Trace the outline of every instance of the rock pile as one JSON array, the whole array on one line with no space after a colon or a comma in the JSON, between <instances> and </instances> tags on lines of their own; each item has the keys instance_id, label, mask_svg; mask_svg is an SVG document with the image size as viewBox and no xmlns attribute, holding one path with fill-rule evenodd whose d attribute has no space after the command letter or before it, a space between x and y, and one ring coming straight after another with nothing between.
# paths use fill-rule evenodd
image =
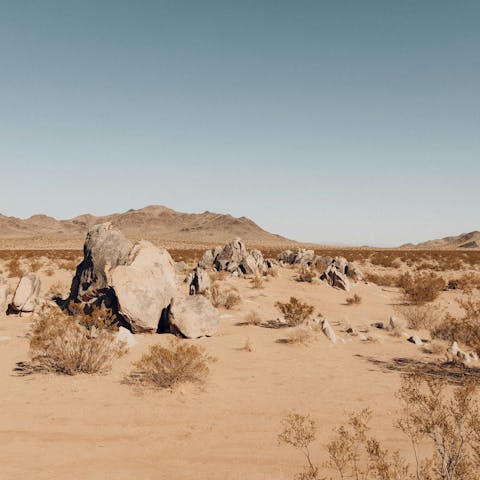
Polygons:
<instances>
[{"instance_id":1,"label":"rock pile","mask_svg":"<svg viewBox=\"0 0 480 480\"><path fill-rule=\"evenodd\" d=\"M207 313L211 318L215 317L217 321L211 320L209 329L204 328L200 316L176 314L176 318L180 315L182 322L181 328L173 321L173 299L176 298L176 305L183 305L187 300L181 296L177 283L175 263L166 249L157 247L149 242L143 240L133 245L123 234L109 223L93 226L87 235L84 247L84 260L78 265L71 287L70 300L76 303L108 307L123 320L134 333L157 332L167 330L179 332L190 338L194 338L198 332L208 332L200 335L213 335L218 328L218 314L214 308Z\"/></svg>"}]
</instances>

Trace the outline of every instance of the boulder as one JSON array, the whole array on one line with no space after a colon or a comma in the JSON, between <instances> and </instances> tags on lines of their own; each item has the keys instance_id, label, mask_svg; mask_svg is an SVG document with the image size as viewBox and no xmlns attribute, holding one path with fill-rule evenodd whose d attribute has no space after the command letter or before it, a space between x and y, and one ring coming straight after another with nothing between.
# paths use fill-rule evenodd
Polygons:
<instances>
[{"instance_id":1,"label":"boulder","mask_svg":"<svg viewBox=\"0 0 480 480\"><path fill-rule=\"evenodd\" d=\"M22 277L19 282L14 293L11 306L15 312L33 312L35 308L41 284L40 280L35 274L31 273Z\"/></svg>"},{"instance_id":2,"label":"boulder","mask_svg":"<svg viewBox=\"0 0 480 480\"><path fill-rule=\"evenodd\" d=\"M215 258L214 263L215 268L219 271L224 270L231 272L237 270L242 261L247 257L248 253L244 244L239 238L237 238L231 242L227 243L218 254Z\"/></svg>"},{"instance_id":3,"label":"boulder","mask_svg":"<svg viewBox=\"0 0 480 480\"><path fill-rule=\"evenodd\" d=\"M84 246L84 257L81 263L77 267L75 275L71 286L70 299L79 302L90 302L98 299L103 296L108 297L110 302L112 294L109 290L109 277L110 271L120 265L126 265L133 244L117 229L113 227L111 223L108 222L93 226L87 234Z\"/></svg>"},{"instance_id":4,"label":"boulder","mask_svg":"<svg viewBox=\"0 0 480 480\"><path fill-rule=\"evenodd\" d=\"M363 273L357 265L351 262L349 262L347 268L347 275L352 281L357 282L363 281L364 277Z\"/></svg>"},{"instance_id":5,"label":"boulder","mask_svg":"<svg viewBox=\"0 0 480 480\"><path fill-rule=\"evenodd\" d=\"M210 250L205 251L199 263L198 264L199 267L206 269L212 269L214 266L215 257L215 253L214 249L210 249Z\"/></svg>"},{"instance_id":6,"label":"boulder","mask_svg":"<svg viewBox=\"0 0 480 480\"><path fill-rule=\"evenodd\" d=\"M280 263L287 264L293 264L295 258L295 254L293 251L289 250L285 250L279 254L277 258Z\"/></svg>"},{"instance_id":7,"label":"boulder","mask_svg":"<svg viewBox=\"0 0 480 480\"><path fill-rule=\"evenodd\" d=\"M336 270L343 274L348 275L349 267L349 263L346 258L339 256L338 256L334 258L332 263Z\"/></svg>"},{"instance_id":8,"label":"boulder","mask_svg":"<svg viewBox=\"0 0 480 480\"><path fill-rule=\"evenodd\" d=\"M6 308L8 292L8 286L5 279L2 277L0 277L0 315L1 315L5 312Z\"/></svg>"},{"instance_id":9,"label":"boulder","mask_svg":"<svg viewBox=\"0 0 480 480\"><path fill-rule=\"evenodd\" d=\"M322 330L327 337L333 344L337 344L337 338L335 333L333 329L325 318L322 322Z\"/></svg>"},{"instance_id":10,"label":"boulder","mask_svg":"<svg viewBox=\"0 0 480 480\"><path fill-rule=\"evenodd\" d=\"M333 258L328 256L320 256L316 255L313 261L313 266L318 270L323 272L324 271L328 268L328 266L332 264L333 260Z\"/></svg>"},{"instance_id":11,"label":"boulder","mask_svg":"<svg viewBox=\"0 0 480 480\"><path fill-rule=\"evenodd\" d=\"M179 261L181 262L175 262L175 268L176 272L180 274L184 273L187 269L188 268L187 264L183 261Z\"/></svg>"},{"instance_id":12,"label":"boulder","mask_svg":"<svg viewBox=\"0 0 480 480\"><path fill-rule=\"evenodd\" d=\"M137 342L134 335L126 328L122 326L120 326L118 331L116 334L116 341L125 345L125 347L130 348L134 346Z\"/></svg>"},{"instance_id":13,"label":"boulder","mask_svg":"<svg viewBox=\"0 0 480 480\"><path fill-rule=\"evenodd\" d=\"M314 250L299 249L296 253L293 262L294 264L298 264L305 265L309 266L313 264L315 257L315 255Z\"/></svg>"},{"instance_id":14,"label":"boulder","mask_svg":"<svg viewBox=\"0 0 480 480\"><path fill-rule=\"evenodd\" d=\"M212 336L218 331L219 325L219 315L217 311L206 297L200 295L184 297L182 296L175 297L169 310L168 319L171 333L180 333L187 338L197 338L205 336Z\"/></svg>"},{"instance_id":15,"label":"boulder","mask_svg":"<svg viewBox=\"0 0 480 480\"><path fill-rule=\"evenodd\" d=\"M156 332L163 312L170 304L177 291L175 266L173 259L165 248L159 248L147 241L139 241L132 249L124 265L119 265L110 272L110 284L116 296L118 303L118 311L129 325L133 332Z\"/></svg>"},{"instance_id":16,"label":"boulder","mask_svg":"<svg viewBox=\"0 0 480 480\"><path fill-rule=\"evenodd\" d=\"M321 276L320 279L327 282L330 285L336 288L343 289L341 290L349 291L350 286L349 281L345 273L341 273L333 264L329 266Z\"/></svg>"},{"instance_id":17,"label":"boulder","mask_svg":"<svg viewBox=\"0 0 480 480\"><path fill-rule=\"evenodd\" d=\"M190 295L203 294L210 290L211 284L210 278L207 271L202 268L196 267L192 273L191 278L189 284L189 291Z\"/></svg>"}]
</instances>

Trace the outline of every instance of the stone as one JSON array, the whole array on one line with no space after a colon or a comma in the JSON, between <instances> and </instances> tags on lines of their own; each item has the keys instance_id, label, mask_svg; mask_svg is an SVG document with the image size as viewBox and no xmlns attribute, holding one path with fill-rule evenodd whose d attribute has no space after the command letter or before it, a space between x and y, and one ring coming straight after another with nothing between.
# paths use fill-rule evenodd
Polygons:
<instances>
[{"instance_id":1,"label":"stone","mask_svg":"<svg viewBox=\"0 0 480 480\"><path fill-rule=\"evenodd\" d=\"M189 291L190 295L203 294L207 293L210 289L211 285L210 277L207 271L202 268L196 267L192 273L192 277L189 284Z\"/></svg>"},{"instance_id":2,"label":"stone","mask_svg":"<svg viewBox=\"0 0 480 480\"><path fill-rule=\"evenodd\" d=\"M8 289L8 285L6 281L3 277L0 277L0 315L4 313L6 309L7 305Z\"/></svg>"},{"instance_id":3,"label":"stone","mask_svg":"<svg viewBox=\"0 0 480 480\"><path fill-rule=\"evenodd\" d=\"M318 256L318 255L314 258L313 265L318 271L324 272L328 267L328 266L332 264L333 260L333 258L328 256Z\"/></svg>"},{"instance_id":4,"label":"stone","mask_svg":"<svg viewBox=\"0 0 480 480\"><path fill-rule=\"evenodd\" d=\"M346 333L352 336L358 336L359 333L358 332L354 327L349 327L346 331Z\"/></svg>"},{"instance_id":5,"label":"stone","mask_svg":"<svg viewBox=\"0 0 480 480\"><path fill-rule=\"evenodd\" d=\"M109 291L109 279L110 271L120 265L126 264L133 244L117 229L109 222L106 223L98 224L91 228L87 234L84 246L84 257L81 263L77 267L75 275L72 282L70 293L70 299L79 302L90 302L104 296L112 303L112 292Z\"/></svg>"},{"instance_id":6,"label":"stone","mask_svg":"<svg viewBox=\"0 0 480 480\"><path fill-rule=\"evenodd\" d=\"M215 267L218 271L225 270L231 272L235 271L242 262L247 256L248 253L244 244L239 238L237 238L231 242L227 243L216 257L214 263Z\"/></svg>"},{"instance_id":7,"label":"stone","mask_svg":"<svg viewBox=\"0 0 480 480\"><path fill-rule=\"evenodd\" d=\"M321 280L326 281L330 285L336 288L343 289L341 290L349 291L350 285L349 281L346 275L342 273L333 265L330 265L320 277Z\"/></svg>"},{"instance_id":8,"label":"stone","mask_svg":"<svg viewBox=\"0 0 480 480\"><path fill-rule=\"evenodd\" d=\"M423 344L421 338L415 335L411 336L407 339L407 340L412 343L418 346Z\"/></svg>"},{"instance_id":9,"label":"stone","mask_svg":"<svg viewBox=\"0 0 480 480\"><path fill-rule=\"evenodd\" d=\"M371 326L378 329L385 329L385 324L382 322L376 322L371 325Z\"/></svg>"},{"instance_id":10,"label":"stone","mask_svg":"<svg viewBox=\"0 0 480 480\"><path fill-rule=\"evenodd\" d=\"M349 264L346 258L339 256L338 256L334 258L332 263L336 270L345 275L348 275L348 270Z\"/></svg>"},{"instance_id":11,"label":"stone","mask_svg":"<svg viewBox=\"0 0 480 480\"><path fill-rule=\"evenodd\" d=\"M127 348L130 348L137 344L137 340L135 339L135 335L129 330L126 328L122 326L120 326L118 331L116 334L116 339L119 343L123 343Z\"/></svg>"},{"instance_id":12,"label":"stone","mask_svg":"<svg viewBox=\"0 0 480 480\"><path fill-rule=\"evenodd\" d=\"M357 265L351 262L349 262L347 268L347 275L352 281L357 282L363 281L364 277L363 273Z\"/></svg>"},{"instance_id":13,"label":"stone","mask_svg":"<svg viewBox=\"0 0 480 480\"><path fill-rule=\"evenodd\" d=\"M291 264L293 263L295 258L295 254L293 251L289 250L285 250L280 253L277 258L280 263L287 264Z\"/></svg>"},{"instance_id":14,"label":"stone","mask_svg":"<svg viewBox=\"0 0 480 480\"><path fill-rule=\"evenodd\" d=\"M179 261L181 262L175 262L175 271L180 274L185 272L186 271L188 267L186 263L183 261Z\"/></svg>"},{"instance_id":15,"label":"stone","mask_svg":"<svg viewBox=\"0 0 480 480\"><path fill-rule=\"evenodd\" d=\"M33 312L35 308L41 284L40 280L37 275L32 273L22 276L14 293L11 305L15 312Z\"/></svg>"},{"instance_id":16,"label":"stone","mask_svg":"<svg viewBox=\"0 0 480 480\"><path fill-rule=\"evenodd\" d=\"M452 344L452 346L450 348L450 352L451 352L453 356L457 356L457 355L460 350L460 349L457 342L455 340Z\"/></svg>"},{"instance_id":17,"label":"stone","mask_svg":"<svg viewBox=\"0 0 480 480\"><path fill-rule=\"evenodd\" d=\"M333 329L325 318L322 322L322 329L324 333L327 337L333 344L337 344L337 338L335 333Z\"/></svg>"},{"instance_id":18,"label":"stone","mask_svg":"<svg viewBox=\"0 0 480 480\"><path fill-rule=\"evenodd\" d=\"M139 241L132 249L124 265L119 265L111 271L111 277L110 284L114 291L118 302L118 311L131 328L134 333L143 332L157 332L163 311L171 304L172 298L177 294L176 276L174 261L166 249L157 247L147 241Z\"/></svg>"},{"instance_id":19,"label":"stone","mask_svg":"<svg viewBox=\"0 0 480 480\"><path fill-rule=\"evenodd\" d=\"M175 297L169 310L168 317L168 322L172 333L180 333L187 338L197 338L205 336L212 336L218 331L219 325L219 314L207 298L201 295L196 296L186 296L188 297L179 296Z\"/></svg>"}]
</instances>

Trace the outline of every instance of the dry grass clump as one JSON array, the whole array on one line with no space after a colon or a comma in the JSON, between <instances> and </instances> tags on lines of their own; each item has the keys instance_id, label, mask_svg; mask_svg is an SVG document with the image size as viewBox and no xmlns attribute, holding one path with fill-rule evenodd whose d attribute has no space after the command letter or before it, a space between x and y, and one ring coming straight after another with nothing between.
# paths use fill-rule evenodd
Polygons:
<instances>
[{"instance_id":1,"label":"dry grass clump","mask_svg":"<svg viewBox=\"0 0 480 480\"><path fill-rule=\"evenodd\" d=\"M286 340L285 338L285 343L299 345L307 345L313 342L314 338L312 332L301 327L297 327L288 332Z\"/></svg>"},{"instance_id":2,"label":"dry grass clump","mask_svg":"<svg viewBox=\"0 0 480 480\"><path fill-rule=\"evenodd\" d=\"M443 278L433 273L427 274L418 274L413 276L408 272L401 277L399 286L402 288L405 299L412 304L422 304L434 301L446 287L446 283Z\"/></svg>"},{"instance_id":3,"label":"dry grass clump","mask_svg":"<svg viewBox=\"0 0 480 480\"><path fill-rule=\"evenodd\" d=\"M406 321L408 329L431 329L441 315L442 315L438 307L429 305L409 305L407 306L399 306L397 309L398 311Z\"/></svg>"},{"instance_id":4,"label":"dry grass clump","mask_svg":"<svg viewBox=\"0 0 480 480\"><path fill-rule=\"evenodd\" d=\"M24 273L21 267L20 263L19 258L15 257L8 262L6 266L9 272L9 276L10 278L17 277L21 277Z\"/></svg>"},{"instance_id":5,"label":"dry grass clump","mask_svg":"<svg viewBox=\"0 0 480 480\"><path fill-rule=\"evenodd\" d=\"M352 414L346 423L336 428L332 439L327 445L328 459L324 466L335 472L335 479L352 478L366 480L473 480L477 478L480 467L480 406L476 397L476 390L472 383L457 387L452 396L448 390L446 381L414 373L403 377L398 396L402 406L396 426L409 439L413 452L414 463L410 464L397 451L391 452L383 446L381 442L369 433L372 413L368 408ZM295 448L303 454L306 466L295 478L299 480L321 480L320 469L312 460L311 447L316 438L317 424L313 416L291 413L283 419L279 441Z\"/></svg>"},{"instance_id":6,"label":"dry grass clump","mask_svg":"<svg viewBox=\"0 0 480 480\"><path fill-rule=\"evenodd\" d=\"M266 270L265 275L273 278L278 277L279 274L278 267L271 267Z\"/></svg>"},{"instance_id":7,"label":"dry grass clump","mask_svg":"<svg viewBox=\"0 0 480 480\"><path fill-rule=\"evenodd\" d=\"M92 306L84 306L73 301L70 301L68 305L68 310L73 316L75 320L89 331L104 330L109 330L113 331L118 330L118 319L111 309L101 306L94 305Z\"/></svg>"},{"instance_id":8,"label":"dry grass clump","mask_svg":"<svg viewBox=\"0 0 480 480\"><path fill-rule=\"evenodd\" d=\"M379 274L370 272L365 274L365 280L368 282L373 283L379 286L394 287L398 287L400 279L400 276L397 274L393 274L389 273Z\"/></svg>"},{"instance_id":9,"label":"dry grass clump","mask_svg":"<svg viewBox=\"0 0 480 480\"><path fill-rule=\"evenodd\" d=\"M264 287L264 282L261 276L257 273L251 280L252 288L255 289L263 289Z\"/></svg>"},{"instance_id":10,"label":"dry grass clump","mask_svg":"<svg viewBox=\"0 0 480 480\"><path fill-rule=\"evenodd\" d=\"M244 318L243 324L246 325L259 326L262 324L262 320L258 313L257 312L252 310L245 315Z\"/></svg>"},{"instance_id":11,"label":"dry grass clump","mask_svg":"<svg viewBox=\"0 0 480 480\"><path fill-rule=\"evenodd\" d=\"M290 297L289 302L283 303L278 301L274 304L279 310L285 319L289 326L297 326L302 324L311 317L314 311L314 307L305 303L301 301L295 297Z\"/></svg>"},{"instance_id":12,"label":"dry grass clump","mask_svg":"<svg viewBox=\"0 0 480 480\"><path fill-rule=\"evenodd\" d=\"M439 341L433 341L426 344L421 347L423 352L428 354L439 355L446 352L446 347L444 343Z\"/></svg>"},{"instance_id":13,"label":"dry grass clump","mask_svg":"<svg viewBox=\"0 0 480 480\"><path fill-rule=\"evenodd\" d=\"M155 345L151 346L148 352L144 354L140 360L134 364L134 371L126 378L126 382L143 386L148 386L156 388L171 388L184 383L204 384L210 372L209 363L214 359L207 355L203 349L195 345L191 345L179 339L171 340L169 347L164 347L160 345Z\"/></svg>"},{"instance_id":14,"label":"dry grass clump","mask_svg":"<svg viewBox=\"0 0 480 480\"><path fill-rule=\"evenodd\" d=\"M210 291L210 298L213 305L217 308L222 307L229 310L241 303L241 298L236 289L232 288L228 288L222 289L217 282L212 284Z\"/></svg>"},{"instance_id":15,"label":"dry grass clump","mask_svg":"<svg viewBox=\"0 0 480 480\"><path fill-rule=\"evenodd\" d=\"M313 281L316 277L315 273L306 265L302 265L297 276L297 281L301 282L305 282L312 283Z\"/></svg>"},{"instance_id":16,"label":"dry grass clump","mask_svg":"<svg viewBox=\"0 0 480 480\"><path fill-rule=\"evenodd\" d=\"M208 274L212 283L225 280L228 274L229 273L224 270L219 271L213 270L212 270L208 272Z\"/></svg>"},{"instance_id":17,"label":"dry grass clump","mask_svg":"<svg viewBox=\"0 0 480 480\"><path fill-rule=\"evenodd\" d=\"M104 373L110 369L112 361L124 353L123 345L119 344L112 333L106 330L96 331L95 335L79 323L77 317L66 316L62 312L50 309L44 309L34 324L30 340L30 352L31 362L29 366L34 370L72 375L80 373Z\"/></svg>"},{"instance_id":18,"label":"dry grass clump","mask_svg":"<svg viewBox=\"0 0 480 480\"><path fill-rule=\"evenodd\" d=\"M362 300L362 299L358 294L354 294L353 297L348 297L346 300L346 304L349 305L357 305L361 304Z\"/></svg>"},{"instance_id":19,"label":"dry grass clump","mask_svg":"<svg viewBox=\"0 0 480 480\"><path fill-rule=\"evenodd\" d=\"M242 351L250 352L250 353L255 351L255 348L250 338L248 337L246 337L244 345L239 349Z\"/></svg>"}]
</instances>

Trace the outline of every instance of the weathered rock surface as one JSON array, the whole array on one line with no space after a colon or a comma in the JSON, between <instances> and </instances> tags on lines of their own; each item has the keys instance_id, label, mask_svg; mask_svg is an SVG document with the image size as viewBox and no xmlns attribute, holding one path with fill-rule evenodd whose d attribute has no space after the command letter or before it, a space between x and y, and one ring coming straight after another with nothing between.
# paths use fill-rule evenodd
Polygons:
<instances>
[{"instance_id":1,"label":"weathered rock surface","mask_svg":"<svg viewBox=\"0 0 480 480\"><path fill-rule=\"evenodd\" d=\"M12 304L13 310L17 312L33 312L35 308L41 284L40 279L35 274L31 273L23 276L20 280L13 295Z\"/></svg>"},{"instance_id":2,"label":"weathered rock surface","mask_svg":"<svg viewBox=\"0 0 480 480\"><path fill-rule=\"evenodd\" d=\"M6 309L7 300L8 292L8 286L6 280L2 277L0 277L0 315L4 313Z\"/></svg>"},{"instance_id":3,"label":"weathered rock surface","mask_svg":"<svg viewBox=\"0 0 480 480\"><path fill-rule=\"evenodd\" d=\"M203 294L209 290L211 286L211 281L207 271L197 266L191 274L191 277L189 283L189 291L190 295Z\"/></svg>"},{"instance_id":4,"label":"weathered rock surface","mask_svg":"<svg viewBox=\"0 0 480 480\"><path fill-rule=\"evenodd\" d=\"M173 333L179 332L187 338L198 338L204 336L212 336L218 331L219 325L219 316L218 312L213 306L208 299L201 295L185 297L181 296L175 297L169 311L168 322Z\"/></svg>"},{"instance_id":5,"label":"weathered rock surface","mask_svg":"<svg viewBox=\"0 0 480 480\"><path fill-rule=\"evenodd\" d=\"M337 344L337 338L335 333L333 329L325 318L322 322L322 329L324 333L327 337L333 344Z\"/></svg>"},{"instance_id":6,"label":"weathered rock surface","mask_svg":"<svg viewBox=\"0 0 480 480\"><path fill-rule=\"evenodd\" d=\"M111 292L108 291L109 285L109 275L111 270L120 265L126 264L130 252L132 248L132 243L117 229L108 222L99 225L95 225L87 234L84 246L84 260L77 266L76 273L72 282L70 296L71 300L82 302L89 302L93 300L98 300L102 295L111 296Z\"/></svg>"},{"instance_id":7,"label":"weathered rock surface","mask_svg":"<svg viewBox=\"0 0 480 480\"><path fill-rule=\"evenodd\" d=\"M341 289L349 292L350 285L349 281L346 275L340 271L333 265L330 265L320 277L320 279L326 282L333 287Z\"/></svg>"},{"instance_id":8,"label":"weathered rock surface","mask_svg":"<svg viewBox=\"0 0 480 480\"><path fill-rule=\"evenodd\" d=\"M126 328L122 326L120 326L118 331L116 334L116 340L121 343L125 345L125 347L130 348L136 345L137 341L132 333Z\"/></svg>"},{"instance_id":9,"label":"weathered rock surface","mask_svg":"<svg viewBox=\"0 0 480 480\"><path fill-rule=\"evenodd\" d=\"M170 304L177 291L175 266L172 258L166 249L156 247L148 241L139 241L132 249L124 265L119 265L110 272L110 284L114 291L118 302L118 311L129 325L134 333L141 332L155 332L158 328L162 313Z\"/></svg>"}]
</instances>

